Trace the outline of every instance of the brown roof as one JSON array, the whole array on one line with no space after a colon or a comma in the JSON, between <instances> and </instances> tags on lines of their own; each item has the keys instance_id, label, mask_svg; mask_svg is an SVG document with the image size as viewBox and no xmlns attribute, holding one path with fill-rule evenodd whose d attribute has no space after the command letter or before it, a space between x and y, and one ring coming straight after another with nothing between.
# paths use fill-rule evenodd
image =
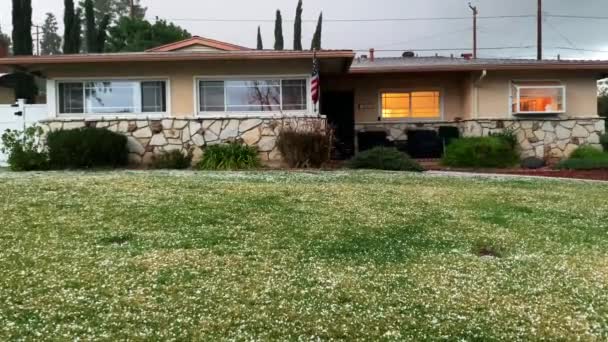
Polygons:
<instances>
[{"instance_id":1,"label":"brown roof","mask_svg":"<svg viewBox=\"0 0 608 342\"><path fill-rule=\"evenodd\" d=\"M505 70L553 69L566 70L608 70L608 61L594 60L540 60L518 59L473 59L469 60L462 58L440 57L400 57L396 58L375 58L373 61L368 58L359 58L355 59L349 72L354 74L377 73L412 72L455 71Z\"/></svg>"},{"instance_id":2,"label":"brown roof","mask_svg":"<svg viewBox=\"0 0 608 342\"><path fill-rule=\"evenodd\" d=\"M164 45L147 50L147 52L168 52L180 50L188 47L197 45L211 48L224 51L245 51L250 49L245 47L220 41L202 37L198 36L194 36L194 37L180 41Z\"/></svg>"},{"instance_id":3,"label":"brown roof","mask_svg":"<svg viewBox=\"0 0 608 342\"><path fill-rule=\"evenodd\" d=\"M0 59L0 67L5 66L19 66L24 67L35 65L67 64L74 63L105 63L138 62L201 61L224 60L280 60L309 59L312 61L313 55L313 51L295 51L248 50L244 51L224 51L202 52L184 52L180 51L170 52L154 52L87 54L62 55L40 56L23 56L3 58ZM350 50L323 50L316 53L318 59L326 59L339 58L346 59L349 65L355 54Z\"/></svg>"}]
</instances>

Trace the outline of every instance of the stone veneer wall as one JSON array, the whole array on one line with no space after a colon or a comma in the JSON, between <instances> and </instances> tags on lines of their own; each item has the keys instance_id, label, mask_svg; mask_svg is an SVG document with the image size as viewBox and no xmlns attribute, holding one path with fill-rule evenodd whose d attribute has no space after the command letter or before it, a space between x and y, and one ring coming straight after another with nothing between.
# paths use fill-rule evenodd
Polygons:
<instances>
[{"instance_id":1,"label":"stone veneer wall","mask_svg":"<svg viewBox=\"0 0 608 342\"><path fill-rule=\"evenodd\" d=\"M190 119L173 118L141 120L115 119L98 119L64 120L60 119L43 121L39 123L45 132L59 130L64 130L85 127L105 128L111 131L124 134L128 137L129 159L132 164L148 165L152 163L154 156L166 152L178 150L184 153L191 150L194 156L194 163L200 159L206 146L236 141L241 141L249 145L258 147L262 162L273 162L280 161L281 157L276 145L276 141L280 130L284 127L300 130L305 130L325 124L325 119L320 117L291 117L289 118L260 118Z\"/></svg>"},{"instance_id":2,"label":"stone veneer wall","mask_svg":"<svg viewBox=\"0 0 608 342\"><path fill-rule=\"evenodd\" d=\"M459 128L462 136L487 136L491 134L511 130L517 135L522 157L536 157L546 159L560 159L568 156L579 146L587 144L599 147L600 135L605 133L605 123L603 118L585 118L567 119L550 118L546 119L496 120L487 119L471 120L456 122L391 123L385 122L362 124L356 124L356 132L385 131L389 140L394 141L407 141L407 130L437 130L442 126L451 126Z\"/></svg>"}]
</instances>

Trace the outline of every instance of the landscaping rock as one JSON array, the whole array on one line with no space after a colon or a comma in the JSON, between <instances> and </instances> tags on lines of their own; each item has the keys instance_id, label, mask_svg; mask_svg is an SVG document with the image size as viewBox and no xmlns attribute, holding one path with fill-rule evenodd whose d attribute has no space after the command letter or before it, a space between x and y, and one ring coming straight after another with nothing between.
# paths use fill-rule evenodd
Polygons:
<instances>
[{"instance_id":1,"label":"landscaping rock","mask_svg":"<svg viewBox=\"0 0 608 342\"><path fill-rule=\"evenodd\" d=\"M167 145L167 141L165 137L161 134L155 134L152 138L150 142L150 145L153 146L163 146Z\"/></svg>"},{"instance_id":2,"label":"landscaping rock","mask_svg":"<svg viewBox=\"0 0 608 342\"><path fill-rule=\"evenodd\" d=\"M535 157L530 157L522 160L521 165L522 168L527 169L537 169L541 168L545 166L545 162L543 159Z\"/></svg>"},{"instance_id":3,"label":"landscaping rock","mask_svg":"<svg viewBox=\"0 0 608 342\"><path fill-rule=\"evenodd\" d=\"M128 137L127 140L127 147L129 151L129 152L134 153L138 155L143 155L145 151L145 149L139 141L133 137Z\"/></svg>"}]
</instances>

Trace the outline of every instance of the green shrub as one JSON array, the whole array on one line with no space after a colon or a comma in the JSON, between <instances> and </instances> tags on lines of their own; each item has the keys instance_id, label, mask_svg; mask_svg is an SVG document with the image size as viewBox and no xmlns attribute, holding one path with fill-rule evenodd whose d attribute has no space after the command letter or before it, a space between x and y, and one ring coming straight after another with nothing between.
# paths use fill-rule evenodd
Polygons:
<instances>
[{"instance_id":1,"label":"green shrub","mask_svg":"<svg viewBox=\"0 0 608 342\"><path fill-rule=\"evenodd\" d=\"M115 133L105 129L97 128L81 128L79 129L54 131L50 133L47 138L47 144L49 151L49 156L51 167L58 169L71 169L117 167L127 166L128 158L127 137L121 134Z\"/></svg>"},{"instance_id":2,"label":"green shrub","mask_svg":"<svg viewBox=\"0 0 608 342\"><path fill-rule=\"evenodd\" d=\"M602 146L605 152L608 152L608 133L606 133L600 136L600 143Z\"/></svg>"},{"instance_id":3,"label":"green shrub","mask_svg":"<svg viewBox=\"0 0 608 342\"><path fill-rule=\"evenodd\" d=\"M489 137L478 137L462 138L455 141L446 149L445 155L442 160L443 165L454 167L481 167L504 168L516 165L519 161L519 156L517 151L508 140L500 137L491 136Z\"/></svg>"},{"instance_id":4,"label":"green shrub","mask_svg":"<svg viewBox=\"0 0 608 342\"><path fill-rule=\"evenodd\" d=\"M396 148L381 147L377 147L357 154L347 165L348 167L354 169L370 169L396 171L409 171L420 172L424 171L424 168L406 154L397 150Z\"/></svg>"},{"instance_id":5,"label":"green shrub","mask_svg":"<svg viewBox=\"0 0 608 342\"><path fill-rule=\"evenodd\" d=\"M228 144L208 146L204 152L201 160L197 165L198 169L203 170L243 170L257 168L260 166L260 160L258 154L257 148L237 143L230 143Z\"/></svg>"},{"instance_id":6,"label":"green shrub","mask_svg":"<svg viewBox=\"0 0 608 342\"><path fill-rule=\"evenodd\" d=\"M517 136L514 131L509 129L506 129L502 131L503 132L490 134L490 136L496 137L501 139L503 140L511 146L514 150L517 149L518 145L519 145Z\"/></svg>"},{"instance_id":7,"label":"green shrub","mask_svg":"<svg viewBox=\"0 0 608 342\"><path fill-rule=\"evenodd\" d=\"M582 146L575 150L568 159L562 161L555 166L558 169L585 170L608 169L608 153L600 150L591 146Z\"/></svg>"},{"instance_id":8,"label":"green shrub","mask_svg":"<svg viewBox=\"0 0 608 342\"><path fill-rule=\"evenodd\" d=\"M277 140L277 146L284 159L291 168L319 168L330 160L330 156L332 144L332 135L330 131L323 128L319 127L309 131L298 131L291 129L283 129L280 133Z\"/></svg>"},{"instance_id":9,"label":"green shrub","mask_svg":"<svg viewBox=\"0 0 608 342\"><path fill-rule=\"evenodd\" d=\"M175 151L168 152L158 155L156 155L153 159L151 167L157 169L175 169L177 170L190 168L193 157L191 151L185 154L177 150L173 150Z\"/></svg>"},{"instance_id":10,"label":"green shrub","mask_svg":"<svg viewBox=\"0 0 608 342\"><path fill-rule=\"evenodd\" d=\"M562 161L556 165L557 169L582 170L587 170L608 169L608 156L602 158L584 159L569 159Z\"/></svg>"},{"instance_id":11,"label":"green shrub","mask_svg":"<svg viewBox=\"0 0 608 342\"><path fill-rule=\"evenodd\" d=\"M43 130L37 126L30 126L23 131L13 130L6 130L1 137L2 143L2 152L8 155L8 161L9 166L12 171L26 171L47 170L49 167L48 155L44 148L42 141Z\"/></svg>"},{"instance_id":12,"label":"green shrub","mask_svg":"<svg viewBox=\"0 0 608 342\"><path fill-rule=\"evenodd\" d=\"M601 149L591 146L587 145L583 145L578 148L571 154L570 159L590 159L601 158L606 155Z\"/></svg>"}]
</instances>

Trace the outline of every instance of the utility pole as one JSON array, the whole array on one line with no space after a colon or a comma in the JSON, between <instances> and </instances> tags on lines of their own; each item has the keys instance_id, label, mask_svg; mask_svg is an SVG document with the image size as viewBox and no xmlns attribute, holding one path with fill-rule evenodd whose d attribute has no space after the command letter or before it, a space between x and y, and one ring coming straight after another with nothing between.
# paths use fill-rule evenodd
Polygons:
<instances>
[{"instance_id":1,"label":"utility pole","mask_svg":"<svg viewBox=\"0 0 608 342\"><path fill-rule=\"evenodd\" d=\"M477 59L477 21L478 11L477 6L472 6L472 5L469 1L469 7L472 11L473 13L473 59Z\"/></svg>"},{"instance_id":2,"label":"utility pole","mask_svg":"<svg viewBox=\"0 0 608 342\"><path fill-rule=\"evenodd\" d=\"M542 0L538 0L537 26L537 59L542 61L543 57L543 26L542 22L543 18L542 9Z\"/></svg>"},{"instance_id":3,"label":"utility pole","mask_svg":"<svg viewBox=\"0 0 608 342\"><path fill-rule=\"evenodd\" d=\"M35 29L36 30L35 34L36 38L36 55L41 55L40 44L41 39L40 36L41 33L40 32L41 26L37 25L32 25Z\"/></svg>"}]
</instances>

